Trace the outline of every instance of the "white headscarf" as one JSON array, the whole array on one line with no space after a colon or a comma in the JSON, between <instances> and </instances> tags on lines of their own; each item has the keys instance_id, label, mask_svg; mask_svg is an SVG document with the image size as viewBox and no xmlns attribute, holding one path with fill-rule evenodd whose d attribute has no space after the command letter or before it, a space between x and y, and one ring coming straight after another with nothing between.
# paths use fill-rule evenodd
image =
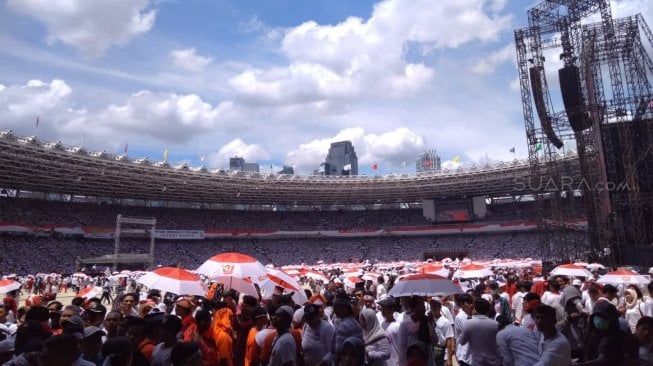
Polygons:
<instances>
[{"instance_id":1,"label":"white headscarf","mask_svg":"<svg viewBox=\"0 0 653 366\"><path fill-rule=\"evenodd\" d=\"M376 316L376 312L370 309L366 308L361 311L360 317L364 319L365 325L363 332L363 337L366 345L368 345L386 337L385 331L381 327Z\"/></svg>"}]
</instances>

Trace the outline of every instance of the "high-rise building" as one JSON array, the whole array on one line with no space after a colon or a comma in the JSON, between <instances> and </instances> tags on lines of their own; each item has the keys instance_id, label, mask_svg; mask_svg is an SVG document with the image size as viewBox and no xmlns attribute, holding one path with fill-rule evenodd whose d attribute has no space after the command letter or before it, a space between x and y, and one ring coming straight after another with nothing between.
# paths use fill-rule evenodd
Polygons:
<instances>
[{"instance_id":1,"label":"high-rise building","mask_svg":"<svg viewBox=\"0 0 653 366\"><path fill-rule=\"evenodd\" d=\"M230 158L229 171L233 171L260 172L260 167L258 163L246 163L244 158L238 156Z\"/></svg>"},{"instance_id":2,"label":"high-rise building","mask_svg":"<svg viewBox=\"0 0 653 366\"><path fill-rule=\"evenodd\" d=\"M336 142L331 144L328 154L322 166L324 167L324 175L358 175L358 165L357 156L351 141L342 141L340 142Z\"/></svg>"},{"instance_id":3,"label":"high-rise building","mask_svg":"<svg viewBox=\"0 0 653 366\"><path fill-rule=\"evenodd\" d=\"M277 172L277 174L282 174L293 175L294 173L294 169L292 166L288 166L284 165L281 171Z\"/></svg>"},{"instance_id":4,"label":"high-rise building","mask_svg":"<svg viewBox=\"0 0 653 366\"><path fill-rule=\"evenodd\" d=\"M434 149L430 149L420 154L416 160L416 171L418 172L437 171L441 170L441 160Z\"/></svg>"}]
</instances>

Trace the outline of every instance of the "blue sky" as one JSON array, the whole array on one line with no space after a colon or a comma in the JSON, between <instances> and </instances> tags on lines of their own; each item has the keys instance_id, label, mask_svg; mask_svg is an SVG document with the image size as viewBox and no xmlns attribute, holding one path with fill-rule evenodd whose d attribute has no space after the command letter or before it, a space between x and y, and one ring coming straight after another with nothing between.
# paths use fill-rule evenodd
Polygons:
<instances>
[{"instance_id":1,"label":"blue sky","mask_svg":"<svg viewBox=\"0 0 653 366\"><path fill-rule=\"evenodd\" d=\"M515 0L388 0L238 1L216 0L159 1L137 0L10 0L0 2L0 129L86 147L120 154L128 142L130 156L160 160L166 148L171 163L184 162L216 168L227 166L229 156L239 155L267 166L293 165L299 173L310 173L325 157L330 142L347 139L354 142L362 172L370 172L371 165L377 163L382 173L403 171L402 162L410 164L425 147L437 149L449 168L455 155L467 166L490 160L512 160L510 149L515 146L517 157L527 156L512 30L526 26L526 10L536 2ZM641 12L650 20L653 4L642 0L624 0L612 3L615 17Z\"/></svg>"}]
</instances>

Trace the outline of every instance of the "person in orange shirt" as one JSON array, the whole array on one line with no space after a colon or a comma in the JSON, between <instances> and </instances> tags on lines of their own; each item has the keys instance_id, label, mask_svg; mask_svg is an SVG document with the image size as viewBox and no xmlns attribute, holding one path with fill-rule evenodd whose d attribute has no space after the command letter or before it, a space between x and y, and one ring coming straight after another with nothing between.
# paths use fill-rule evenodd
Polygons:
<instances>
[{"instance_id":1,"label":"person in orange shirt","mask_svg":"<svg viewBox=\"0 0 653 366\"><path fill-rule=\"evenodd\" d=\"M182 333L186 332L192 325L195 325L195 320L193 317L193 313L195 309L195 305L190 299L186 298L182 298L177 301L175 305L175 314L181 318L182 322Z\"/></svg>"},{"instance_id":2,"label":"person in orange shirt","mask_svg":"<svg viewBox=\"0 0 653 366\"><path fill-rule=\"evenodd\" d=\"M190 326L183 334L183 338L185 342L194 342L199 345L202 355L203 364L206 366L213 366L218 364L219 362L216 345L213 335L210 329L211 325L211 314L208 310L202 309L195 314L195 323Z\"/></svg>"},{"instance_id":3,"label":"person in orange shirt","mask_svg":"<svg viewBox=\"0 0 653 366\"><path fill-rule=\"evenodd\" d=\"M231 325L233 313L226 305L224 302L219 302L216 306L211 327L211 331L217 348L219 361L219 366L233 366L233 346L232 329Z\"/></svg>"},{"instance_id":4,"label":"person in orange shirt","mask_svg":"<svg viewBox=\"0 0 653 366\"><path fill-rule=\"evenodd\" d=\"M152 357L152 353L155 347L156 342L148 338L147 337L147 324L145 320L140 318L133 317L128 320L127 325L126 337L130 340L134 348L138 349L138 350L148 362L151 362Z\"/></svg>"},{"instance_id":5,"label":"person in orange shirt","mask_svg":"<svg viewBox=\"0 0 653 366\"><path fill-rule=\"evenodd\" d=\"M256 335L268 325L268 318L267 311L262 307L258 306L251 310L254 321L254 325L249 331L246 342L246 348L244 366L257 366L260 364L259 357L259 348L256 342Z\"/></svg>"}]
</instances>

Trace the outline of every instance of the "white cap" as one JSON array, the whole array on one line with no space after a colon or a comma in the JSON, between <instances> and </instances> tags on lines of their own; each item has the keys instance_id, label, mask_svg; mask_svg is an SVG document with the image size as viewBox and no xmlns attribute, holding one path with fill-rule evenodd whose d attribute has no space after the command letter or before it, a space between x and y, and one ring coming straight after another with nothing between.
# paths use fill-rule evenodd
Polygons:
<instances>
[{"instance_id":1,"label":"white cap","mask_svg":"<svg viewBox=\"0 0 653 366\"><path fill-rule=\"evenodd\" d=\"M572 281L572 285L575 286L582 286L582 282L579 279L575 279Z\"/></svg>"}]
</instances>

